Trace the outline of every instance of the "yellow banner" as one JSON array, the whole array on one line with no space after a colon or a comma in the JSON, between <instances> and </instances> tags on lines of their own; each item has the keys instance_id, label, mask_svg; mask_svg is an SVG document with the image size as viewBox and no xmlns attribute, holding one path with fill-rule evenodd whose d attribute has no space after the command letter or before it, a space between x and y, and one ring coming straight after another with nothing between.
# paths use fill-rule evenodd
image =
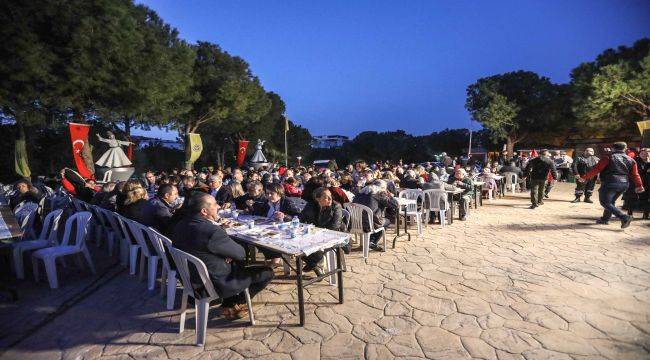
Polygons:
<instances>
[{"instance_id":1,"label":"yellow banner","mask_svg":"<svg viewBox=\"0 0 650 360\"><path fill-rule=\"evenodd\" d=\"M636 123L641 135L645 134L644 133L644 131L650 130L650 120L646 120L644 121L640 121Z\"/></svg>"},{"instance_id":2,"label":"yellow banner","mask_svg":"<svg viewBox=\"0 0 650 360\"><path fill-rule=\"evenodd\" d=\"M31 172L28 163L27 157L26 144L24 139L20 139L15 141L15 172L19 175L25 178L29 178L31 176Z\"/></svg>"},{"instance_id":3,"label":"yellow banner","mask_svg":"<svg viewBox=\"0 0 650 360\"><path fill-rule=\"evenodd\" d=\"M203 149L202 141L199 133L191 133L189 134L190 140L190 144L191 154L189 162L194 163L199 157L200 156Z\"/></svg>"}]
</instances>

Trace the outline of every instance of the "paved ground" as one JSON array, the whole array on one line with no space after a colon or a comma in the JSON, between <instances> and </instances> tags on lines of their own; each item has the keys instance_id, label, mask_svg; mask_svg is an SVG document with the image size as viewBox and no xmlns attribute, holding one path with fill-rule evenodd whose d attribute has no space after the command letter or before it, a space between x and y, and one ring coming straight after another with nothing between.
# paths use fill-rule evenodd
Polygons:
<instances>
[{"instance_id":1,"label":"paved ground","mask_svg":"<svg viewBox=\"0 0 650 360\"><path fill-rule=\"evenodd\" d=\"M623 232L616 223L606 227L595 225L593 221L601 211L596 204L569 204L571 185L561 184L542 208L528 211L524 194L497 200L473 212L467 222L456 222L442 230L436 225L411 242L399 242L396 250L373 254L366 265L357 251L347 258L348 271L345 275L345 305L336 304L336 288L323 284L308 288L307 323L304 328L296 327L296 292L291 279L280 278L254 300L258 325L250 328L243 322L227 323L218 317L216 307L212 309L205 349L194 347L193 321L189 317L185 333L178 335L178 315L165 311L158 293L147 292L145 284L123 271L1 355L6 359L176 358L234 359L249 358L278 359L309 359L464 358L497 359L650 359L650 222L637 221Z\"/></svg>"}]
</instances>

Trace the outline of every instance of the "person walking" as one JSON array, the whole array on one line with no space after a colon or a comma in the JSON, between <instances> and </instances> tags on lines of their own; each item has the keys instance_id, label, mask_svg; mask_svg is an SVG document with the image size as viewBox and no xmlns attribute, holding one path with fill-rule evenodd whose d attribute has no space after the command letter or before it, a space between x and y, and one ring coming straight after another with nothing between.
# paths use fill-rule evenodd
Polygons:
<instances>
[{"instance_id":1,"label":"person walking","mask_svg":"<svg viewBox=\"0 0 650 360\"><path fill-rule=\"evenodd\" d=\"M576 159L573 164L572 169L574 175L577 178L585 176L590 170L594 168L600 159L594 155L594 148L586 148L583 154ZM580 202L582 196L584 195L584 203L594 203L590 198L591 198L595 185L596 179L592 177L589 181L583 182L576 181L575 198L571 203L576 203Z\"/></svg>"},{"instance_id":2,"label":"person walking","mask_svg":"<svg viewBox=\"0 0 650 360\"><path fill-rule=\"evenodd\" d=\"M534 209L540 205L543 205L543 200L545 192L547 177L550 172L552 178L557 180L557 170L554 163L550 158L550 152L545 149L540 152L540 156L530 160L527 165L524 171L524 176L525 176L530 178L531 200L531 204L530 209Z\"/></svg>"},{"instance_id":3,"label":"person walking","mask_svg":"<svg viewBox=\"0 0 650 360\"><path fill-rule=\"evenodd\" d=\"M637 163L625 153L628 145L624 142L614 142L612 153L600 159L596 166L592 169L583 177L578 178L579 181L584 183L601 173L601 186L599 190L599 200L604 209L602 217L596 221L599 224L608 224L612 214L621 220L621 228L625 228L629 226L632 220L632 216L624 213L614 205L616 200L628 189L630 178L635 185L635 189L636 193L642 193L644 190L642 182L638 172Z\"/></svg>"}]
</instances>

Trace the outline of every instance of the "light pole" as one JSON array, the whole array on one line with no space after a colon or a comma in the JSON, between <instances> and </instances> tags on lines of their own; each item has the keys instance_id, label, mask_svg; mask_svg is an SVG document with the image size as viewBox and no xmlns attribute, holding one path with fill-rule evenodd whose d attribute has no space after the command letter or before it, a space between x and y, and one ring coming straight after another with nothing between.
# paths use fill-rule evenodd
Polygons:
<instances>
[{"instance_id":1,"label":"light pole","mask_svg":"<svg viewBox=\"0 0 650 360\"><path fill-rule=\"evenodd\" d=\"M301 165L301 161L302 157L300 156L298 156L297 159L297 166L300 167Z\"/></svg>"}]
</instances>

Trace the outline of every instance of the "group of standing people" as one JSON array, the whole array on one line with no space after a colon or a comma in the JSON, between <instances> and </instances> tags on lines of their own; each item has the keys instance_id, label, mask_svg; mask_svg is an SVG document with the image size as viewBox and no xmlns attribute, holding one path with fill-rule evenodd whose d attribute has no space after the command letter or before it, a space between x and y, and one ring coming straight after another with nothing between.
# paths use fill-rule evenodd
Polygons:
<instances>
[{"instance_id":1,"label":"group of standing people","mask_svg":"<svg viewBox=\"0 0 650 360\"><path fill-rule=\"evenodd\" d=\"M562 164L572 163L573 173L577 181L573 203L578 203L584 195L585 203L592 203L591 197L595 188L596 178L600 174L601 185L599 189L599 202L604 209L603 214L597 221L598 224L608 224L612 216L616 216L621 222L621 228L627 228L632 221L631 210L629 215L614 205L623 194L628 194L627 206L631 209L636 202L630 201L630 197L637 197L643 209L643 218L648 219L650 205L648 201L648 188L650 180L650 155L647 149L642 149L636 158L632 158L633 153L629 152L625 142L616 142L610 151L606 152L602 158L595 156L593 148L588 148L573 161L563 161ZM560 177L556 161L551 158L549 150L542 150L539 157L530 160L523 174L530 178L531 192L531 210L543 204L543 193L549 176L556 180Z\"/></svg>"}]
</instances>

